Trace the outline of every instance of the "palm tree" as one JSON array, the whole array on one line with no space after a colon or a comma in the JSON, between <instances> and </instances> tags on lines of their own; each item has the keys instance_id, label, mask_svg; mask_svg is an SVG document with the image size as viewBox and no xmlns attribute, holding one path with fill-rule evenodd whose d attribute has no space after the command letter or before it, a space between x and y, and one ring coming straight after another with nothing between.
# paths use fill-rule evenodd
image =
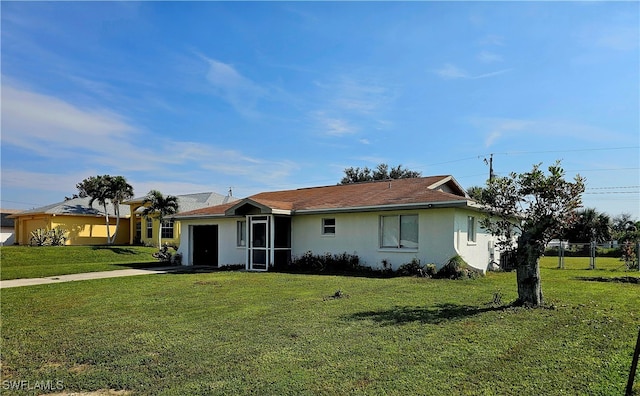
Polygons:
<instances>
[{"instance_id":1,"label":"palm tree","mask_svg":"<svg viewBox=\"0 0 640 396\"><path fill-rule=\"evenodd\" d=\"M79 191L79 197L90 197L89 206L92 206L96 201L103 207L107 230L107 244L110 245L114 243L118 230L120 219L119 205L125 200L133 197L133 187L121 176L99 175L90 177L77 184L76 187ZM114 207L114 212L116 216L116 228L112 237L111 235L109 212L107 206L110 202Z\"/></svg>"},{"instance_id":2,"label":"palm tree","mask_svg":"<svg viewBox=\"0 0 640 396\"><path fill-rule=\"evenodd\" d=\"M599 213L595 208L586 208L581 210L576 211L576 220L572 227L566 230L564 234L564 238L572 242L578 242L585 243L595 241L600 243L611 239L611 229L610 225L611 221L609 216L603 213Z\"/></svg>"},{"instance_id":3,"label":"palm tree","mask_svg":"<svg viewBox=\"0 0 640 396\"><path fill-rule=\"evenodd\" d=\"M158 247L161 247L162 224L165 217L175 214L179 210L178 199L176 196L168 195L165 197L159 190L151 190L147 195L143 201L144 209L142 213L143 217L154 217L159 220L158 243Z\"/></svg>"},{"instance_id":4,"label":"palm tree","mask_svg":"<svg viewBox=\"0 0 640 396\"><path fill-rule=\"evenodd\" d=\"M634 221L632 215L627 213L622 214L617 216L612 219L612 229L613 239L617 240L620 243L630 240L633 241L640 238L640 221Z\"/></svg>"},{"instance_id":5,"label":"palm tree","mask_svg":"<svg viewBox=\"0 0 640 396\"><path fill-rule=\"evenodd\" d=\"M125 178L121 176L116 176L111 178L110 183L110 200L114 207L116 218L116 228L111 241L110 244L115 243L116 236L119 228L120 216L120 204L125 201L134 197L133 188L130 184L128 184Z\"/></svg>"}]
</instances>

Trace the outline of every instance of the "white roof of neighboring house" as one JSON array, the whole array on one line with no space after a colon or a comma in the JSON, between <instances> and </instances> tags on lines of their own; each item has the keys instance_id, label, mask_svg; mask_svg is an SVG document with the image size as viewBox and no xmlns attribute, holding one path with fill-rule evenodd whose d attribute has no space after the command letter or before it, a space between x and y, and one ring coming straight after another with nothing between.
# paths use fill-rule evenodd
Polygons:
<instances>
[{"instance_id":1,"label":"white roof of neighboring house","mask_svg":"<svg viewBox=\"0 0 640 396\"><path fill-rule=\"evenodd\" d=\"M60 202L20 212L12 215L13 218L25 215L38 214L74 215L87 216L104 216L104 208L96 201L94 201L93 205L89 206L90 197L84 198L75 198ZM128 205L121 205L119 207L121 217L130 217L130 209ZM114 206L108 203L107 207L107 211L109 215L115 216Z\"/></svg>"},{"instance_id":2,"label":"white roof of neighboring house","mask_svg":"<svg viewBox=\"0 0 640 396\"><path fill-rule=\"evenodd\" d=\"M0 209L0 226L3 227L14 227L14 219L10 217L8 216L10 216L17 213L21 211L22 210L12 209Z\"/></svg>"},{"instance_id":3,"label":"white roof of neighboring house","mask_svg":"<svg viewBox=\"0 0 640 396\"><path fill-rule=\"evenodd\" d=\"M234 202L240 200L238 198L213 192L204 192L202 193L198 193L181 195L177 195L179 208L179 212L184 212L191 211L213 206ZM142 204L146 196L137 197L125 202L127 204L133 204L137 203ZM136 209L136 213L142 212L143 208Z\"/></svg>"}]
</instances>

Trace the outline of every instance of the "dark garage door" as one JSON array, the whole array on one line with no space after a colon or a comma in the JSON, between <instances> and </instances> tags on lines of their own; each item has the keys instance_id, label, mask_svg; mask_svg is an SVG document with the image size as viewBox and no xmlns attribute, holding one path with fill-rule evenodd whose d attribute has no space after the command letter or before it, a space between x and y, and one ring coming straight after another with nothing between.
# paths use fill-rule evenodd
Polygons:
<instances>
[{"instance_id":1,"label":"dark garage door","mask_svg":"<svg viewBox=\"0 0 640 396\"><path fill-rule=\"evenodd\" d=\"M208 225L204 226L193 226L193 264L197 265L218 266L218 225Z\"/></svg>"}]
</instances>

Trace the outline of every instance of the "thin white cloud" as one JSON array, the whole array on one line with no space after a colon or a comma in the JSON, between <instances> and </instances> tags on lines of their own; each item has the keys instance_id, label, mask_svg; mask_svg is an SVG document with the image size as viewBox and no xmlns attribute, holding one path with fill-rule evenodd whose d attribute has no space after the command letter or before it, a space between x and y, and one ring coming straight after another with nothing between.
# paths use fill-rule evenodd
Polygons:
<instances>
[{"instance_id":1,"label":"thin white cloud","mask_svg":"<svg viewBox=\"0 0 640 396\"><path fill-rule=\"evenodd\" d=\"M479 40L480 45L491 46L503 46L505 41L504 37L499 35L491 34L490 34L483 37Z\"/></svg>"},{"instance_id":2,"label":"thin white cloud","mask_svg":"<svg viewBox=\"0 0 640 396\"><path fill-rule=\"evenodd\" d=\"M335 136L341 136L347 134L351 134L356 132L356 129L345 120L339 119L326 118L322 121L324 121L327 128L327 134Z\"/></svg>"},{"instance_id":3,"label":"thin white cloud","mask_svg":"<svg viewBox=\"0 0 640 396\"><path fill-rule=\"evenodd\" d=\"M72 161L76 164L90 163L96 166L118 170L152 171L173 160L171 155L163 155L152 149L144 139L148 137L143 130L134 125L123 116L105 108L84 108L56 97L35 92L2 82L2 136L3 144L19 147L44 158L60 161Z\"/></svg>"},{"instance_id":4,"label":"thin white cloud","mask_svg":"<svg viewBox=\"0 0 640 396\"><path fill-rule=\"evenodd\" d=\"M634 28L630 27L608 27L607 29L597 33L595 40L593 41L595 45L601 47L619 51L629 51L637 49L640 43L640 36L637 27Z\"/></svg>"},{"instance_id":5,"label":"thin white cloud","mask_svg":"<svg viewBox=\"0 0 640 396\"><path fill-rule=\"evenodd\" d=\"M279 184L293 173L299 167L294 161L274 160L253 157L237 150L226 149L195 142L187 142L165 141L164 150L170 153L178 165L193 164L187 175L178 171L174 174L175 178L195 179L210 178L216 180L227 179L236 181L240 179L248 180L256 184ZM216 175L215 179L211 175Z\"/></svg>"},{"instance_id":6,"label":"thin white cloud","mask_svg":"<svg viewBox=\"0 0 640 396\"><path fill-rule=\"evenodd\" d=\"M473 76L470 77L470 79L480 79L501 75L507 73L513 70L514 69L504 69L492 72Z\"/></svg>"},{"instance_id":7,"label":"thin white cloud","mask_svg":"<svg viewBox=\"0 0 640 396\"><path fill-rule=\"evenodd\" d=\"M218 183L216 186L209 183L196 183L161 179L141 180L134 179L128 181L134 188L136 198L137 197L142 196L155 189L160 191L166 195L180 195L197 193L202 192L215 192L221 194L226 194L228 190L229 186L225 186L224 183Z\"/></svg>"},{"instance_id":8,"label":"thin white cloud","mask_svg":"<svg viewBox=\"0 0 640 396\"><path fill-rule=\"evenodd\" d=\"M215 86L225 89L233 90L236 89L244 89L253 85L248 79L247 79L240 75L232 66L212 59L208 59L209 64L209 68L207 76L208 81Z\"/></svg>"},{"instance_id":9,"label":"thin white cloud","mask_svg":"<svg viewBox=\"0 0 640 396\"><path fill-rule=\"evenodd\" d=\"M316 81L315 85L320 89L319 95L321 100L320 108L310 113L321 133L328 136L341 137L358 133L365 127L370 130L378 130L391 123L384 119L384 110L388 108L395 99L395 90L387 84L382 84L379 79L370 73L362 72L365 77L360 76L356 77L348 75L343 75L327 82ZM363 136L360 141L368 141Z\"/></svg>"},{"instance_id":10,"label":"thin white cloud","mask_svg":"<svg viewBox=\"0 0 640 396\"><path fill-rule=\"evenodd\" d=\"M38 195L28 200L39 206L62 201L65 196L70 196L77 193L76 184L86 178L101 173L93 169L63 173L52 173L29 171L12 168L2 168L2 187L7 189L28 191L37 186ZM213 184L208 181L202 183L192 182L187 182L179 180L157 179L152 176L147 180L136 177L132 178L125 175L129 183L133 186L135 197L144 195L153 189L161 191L165 194L177 195L209 191L213 191L223 194L228 191L229 186L224 183Z\"/></svg>"},{"instance_id":11,"label":"thin white cloud","mask_svg":"<svg viewBox=\"0 0 640 396\"><path fill-rule=\"evenodd\" d=\"M244 115L256 116L256 112L255 108L258 100L266 95L267 91L262 87L240 73L231 65L220 61L203 56L200 56L208 63L208 70L206 76L207 80L213 88L216 94L231 105L235 110Z\"/></svg>"},{"instance_id":12,"label":"thin white cloud","mask_svg":"<svg viewBox=\"0 0 640 396\"><path fill-rule=\"evenodd\" d=\"M323 134L331 136L342 136L354 134L359 131L355 126L351 125L348 121L335 116L329 115L322 111L318 111L313 114L316 121L320 124L320 128Z\"/></svg>"},{"instance_id":13,"label":"thin white cloud","mask_svg":"<svg viewBox=\"0 0 640 396\"><path fill-rule=\"evenodd\" d=\"M71 195L77 191L75 186L84 179L98 173L94 171L75 171L67 173L52 173L32 171L10 167L3 167L2 172L2 188L30 190L35 188L40 191L56 192L61 194L58 201L64 200L64 194ZM34 197L31 201L38 202L43 201L38 197Z\"/></svg>"},{"instance_id":14,"label":"thin white cloud","mask_svg":"<svg viewBox=\"0 0 640 396\"><path fill-rule=\"evenodd\" d=\"M465 79L469 80L480 79L497 76L509 72L513 69L504 69L487 73L479 74L475 75L468 72L467 71L452 64L447 63L442 67L434 71L437 75L444 79L454 80L457 79Z\"/></svg>"},{"instance_id":15,"label":"thin white cloud","mask_svg":"<svg viewBox=\"0 0 640 396\"><path fill-rule=\"evenodd\" d=\"M470 123L480 130L485 137L483 142L487 148L492 146L501 140L517 137L535 138L574 139L584 141L601 142L605 141L609 142L624 141L624 137L619 133L579 122L567 120L534 120L502 118L475 118L470 120Z\"/></svg>"},{"instance_id":16,"label":"thin white cloud","mask_svg":"<svg viewBox=\"0 0 640 396\"><path fill-rule=\"evenodd\" d=\"M452 64L445 64L443 67L435 71L436 74L445 79L463 79L470 78L469 74L464 70Z\"/></svg>"},{"instance_id":17,"label":"thin white cloud","mask_svg":"<svg viewBox=\"0 0 640 396\"><path fill-rule=\"evenodd\" d=\"M487 51L481 51L478 55L477 57L480 62L485 63L490 63L501 62L503 59L501 55L497 54Z\"/></svg>"},{"instance_id":18,"label":"thin white cloud","mask_svg":"<svg viewBox=\"0 0 640 396\"><path fill-rule=\"evenodd\" d=\"M83 110L57 98L19 89L10 86L2 85L2 98L3 104L2 108L4 125L9 131L19 123L27 123L31 126L42 124L47 124L50 129L46 131L36 130L29 132L41 138L55 138L51 132L81 132L96 137L107 135L123 135L131 132L135 129L126 123L121 117L103 110ZM17 136L10 135L10 137L17 138Z\"/></svg>"},{"instance_id":19,"label":"thin white cloud","mask_svg":"<svg viewBox=\"0 0 640 396\"><path fill-rule=\"evenodd\" d=\"M355 160L365 162L367 162L374 165L374 166L383 163L385 163L389 160L382 157L368 156L359 156L361 157L356 157Z\"/></svg>"},{"instance_id":20,"label":"thin white cloud","mask_svg":"<svg viewBox=\"0 0 640 396\"><path fill-rule=\"evenodd\" d=\"M2 85L2 132L3 144L11 144L44 155L49 155L57 149L65 153L76 150L83 150L87 152L102 152L116 148L123 148L123 142L125 138L137 132L136 128L127 122L123 117L103 109L83 109L57 98L6 85Z\"/></svg>"},{"instance_id":21,"label":"thin white cloud","mask_svg":"<svg viewBox=\"0 0 640 396\"><path fill-rule=\"evenodd\" d=\"M31 152L46 160L53 160L57 163L73 163L74 169L108 169L109 173L116 172L124 174L151 174L160 173L177 178L186 177L175 169L189 166L189 174L206 173L210 178L211 170L228 176L249 175L253 180L286 178L297 167L293 162L273 161L251 157L240 152L202 143L159 138L136 126L120 115L107 109L84 109L67 101L11 85L2 85L2 147L18 147ZM76 182L90 175L79 178L74 174ZM35 181L31 178L26 178L31 184ZM6 176L3 168L3 185ZM16 178L6 180L20 180Z\"/></svg>"},{"instance_id":22,"label":"thin white cloud","mask_svg":"<svg viewBox=\"0 0 640 396\"><path fill-rule=\"evenodd\" d=\"M511 119L497 118L499 119L487 119L479 120L478 124L483 125L487 130L487 135L485 139L485 147L490 147L498 140L504 136L522 131L533 124L532 122L527 120Z\"/></svg>"},{"instance_id":23,"label":"thin white cloud","mask_svg":"<svg viewBox=\"0 0 640 396\"><path fill-rule=\"evenodd\" d=\"M335 103L337 107L347 111L354 112L367 115L375 113L378 109L391 100L392 95L388 89L374 82L365 82L359 81L349 78L343 78L341 82L337 86Z\"/></svg>"}]
</instances>

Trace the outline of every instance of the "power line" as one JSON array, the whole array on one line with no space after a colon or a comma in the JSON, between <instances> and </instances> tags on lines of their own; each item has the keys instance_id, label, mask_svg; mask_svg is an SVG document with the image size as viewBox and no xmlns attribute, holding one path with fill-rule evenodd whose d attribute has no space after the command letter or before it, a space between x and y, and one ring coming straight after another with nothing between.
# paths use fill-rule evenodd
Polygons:
<instances>
[{"instance_id":1,"label":"power line","mask_svg":"<svg viewBox=\"0 0 640 396\"><path fill-rule=\"evenodd\" d=\"M4 202L20 204L26 205L43 206L45 205L40 204L25 202L17 201L7 200L1 199L0 202Z\"/></svg>"},{"instance_id":2,"label":"power line","mask_svg":"<svg viewBox=\"0 0 640 396\"><path fill-rule=\"evenodd\" d=\"M582 169L566 170L566 172L578 172L597 171L609 171L630 170L639 170L640 168L640 167L631 167L629 168L602 168L586 169Z\"/></svg>"},{"instance_id":3,"label":"power line","mask_svg":"<svg viewBox=\"0 0 640 396\"><path fill-rule=\"evenodd\" d=\"M619 194L640 194L640 191L612 191L608 192L584 192L584 194L596 195L600 195Z\"/></svg>"},{"instance_id":4,"label":"power line","mask_svg":"<svg viewBox=\"0 0 640 396\"><path fill-rule=\"evenodd\" d=\"M596 190L615 189L625 189L636 188L640 188L640 186L621 186L617 187L594 187L586 188L586 190Z\"/></svg>"},{"instance_id":5,"label":"power line","mask_svg":"<svg viewBox=\"0 0 640 396\"><path fill-rule=\"evenodd\" d=\"M592 148L580 149L549 150L529 151L518 151L502 152L482 154L463 158L440 162L421 165L420 163L414 167L418 168L422 168L434 166L461 162L466 161L479 159L494 155L516 155L533 154L556 153L582 152L605 151L640 149L640 146L624 146L622 147ZM614 169L601 169L604 170L636 170L640 168L616 168ZM591 170L566 170L569 171L593 171Z\"/></svg>"},{"instance_id":6,"label":"power line","mask_svg":"<svg viewBox=\"0 0 640 396\"><path fill-rule=\"evenodd\" d=\"M596 151L622 150L631 149L640 149L640 146L626 146L624 147L597 148L579 149L552 150L532 151L518 151L498 153L493 153L500 155L527 154L555 153L577 152Z\"/></svg>"}]
</instances>

